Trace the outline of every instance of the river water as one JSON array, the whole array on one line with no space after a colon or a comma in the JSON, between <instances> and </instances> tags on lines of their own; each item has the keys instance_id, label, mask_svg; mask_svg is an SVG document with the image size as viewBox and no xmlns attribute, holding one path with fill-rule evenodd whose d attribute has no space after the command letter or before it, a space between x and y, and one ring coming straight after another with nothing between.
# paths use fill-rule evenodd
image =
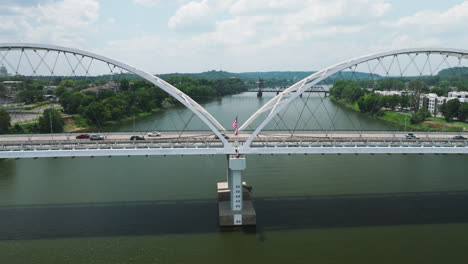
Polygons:
<instances>
[{"instance_id":1,"label":"river water","mask_svg":"<svg viewBox=\"0 0 468 264\"><path fill-rule=\"evenodd\" d=\"M308 155L286 156L252 155L247 157L247 168L244 179L254 188L254 202L257 212L257 228L240 231L220 230L217 225L216 182L224 180L226 172L226 156L123 157L115 158L38 159L0 160L0 263L269 263L466 263L468 259L468 157L455 155ZM253 93L230 96L203 104L225 127L229 127L236 115L241 122L268 100L268 96L259 100ZM393 129L386 124L350 111L325 100L313 97L309 103L326 105L327 118L313 121L308 128L322 128L331 127L329 116L337 116L335 129ZM190 112L181 108L173 108L136 121L135 131L205 129L200 123L195 121L185 124L191 117ZM113 128L120 131L131 131L134 126L131 121ZM288 123L292 118L284 116Z\"/></svg>"}]
</instances>

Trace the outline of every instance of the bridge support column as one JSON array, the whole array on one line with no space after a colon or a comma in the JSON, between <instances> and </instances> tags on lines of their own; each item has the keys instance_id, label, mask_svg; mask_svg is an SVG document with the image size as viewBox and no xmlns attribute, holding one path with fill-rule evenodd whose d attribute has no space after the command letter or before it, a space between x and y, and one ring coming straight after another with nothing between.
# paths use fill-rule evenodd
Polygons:
<instances>
[{"instance_id":1,"label":"bridge support column","mask_svg":"<svg viewBox=\"0 0 468 264\"><path fill-rule=\"evenodd\" d=\"M233 226L256 225L256 214L251 200L250 199L250 191L245 182L242 182L242 173L246 167L246 159L242 156L228 156L228 165L227 182L218 182L218 197L219 219L219 226Z\"/></svg>"}]
</instances>

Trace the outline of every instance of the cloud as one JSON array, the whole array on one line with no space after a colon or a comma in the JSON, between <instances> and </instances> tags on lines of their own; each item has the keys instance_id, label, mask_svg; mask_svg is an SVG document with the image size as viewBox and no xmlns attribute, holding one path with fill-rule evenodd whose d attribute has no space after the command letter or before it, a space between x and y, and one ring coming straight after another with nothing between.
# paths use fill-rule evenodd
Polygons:
<instances>
[{"instance_id":1,"label":"cloud","mask_svg":"<svg viewBox=\"0 0 468 264\"><path fill-rule=\"evenodd\" d=\"M6 37L5 41L37 42L76 46L77 43L85 43L87 35L94 31L94 23L98 20L99 14L99 5L97 0L63 0L59 1L29 1L36 4L28 6L11 4L7 7L7 11L0 15L0 21L14 21L14 25L7 23L2 26L2 31L5 29L11 31L10 35Z\"/></svg>"},{"instance_id":2,"label":"cloud","mask_svg":"<svg viewBox=\"0 0 468 264\"><path fill-rule=\"evenodd\" d=\"M191 1L186 4L182 5L176 12L168 21L168 25L170 29L183 31L190 30L199 30L209 28L213 25L214 20L218 14L224 11L232 4L233 0L225 0L221 1L217 0L203 0L199 2L197 1Z\"/></svg>"},{"instance_id":3,"label":"cloud","mask_svg":"<svg viewBox=\"0 0 468 264\"><path fill-rule=\"evenodd\" d=\"M425 25L438 26L449 26L455 24L464 23L468 22L468 0L445 11L440 11L428 10L415 13L414 15L401 18L396 24L396 26L421 26Z\"/></svg>"},{"instance_id":4,"label":"cloud","mask_svg":"<svg viewBox=\"0 0 468 264\"><path fill-rule=\"evenodd\" d=\"M158 0L133 0L134 3L137 4L149 7L154 6L160 3L162 1Z\"/></svg>"}]
</instances>

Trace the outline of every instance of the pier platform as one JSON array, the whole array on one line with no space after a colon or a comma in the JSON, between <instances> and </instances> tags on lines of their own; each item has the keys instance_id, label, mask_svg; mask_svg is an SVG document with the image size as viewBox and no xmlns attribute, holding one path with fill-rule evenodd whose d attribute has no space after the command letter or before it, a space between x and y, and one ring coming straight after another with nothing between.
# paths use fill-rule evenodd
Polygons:
<instances>
[{"instance_id":1,"label":"pier platform","mask_svg":"<svg viewBox=\"0 0 468 264\"><path fill-rule=\"evenodd\" d=\"M251 195L247 187L246 182L242 182L242 194L243 198L242 205L242 210L236 211L231 210L230 205L230 191L228 188L228 182L218 182L217 185L218 205L219 217L219 225L223 227L234 226L252 226L256 225L256 213L251 199Z\"/></svg>"}]
</instances>

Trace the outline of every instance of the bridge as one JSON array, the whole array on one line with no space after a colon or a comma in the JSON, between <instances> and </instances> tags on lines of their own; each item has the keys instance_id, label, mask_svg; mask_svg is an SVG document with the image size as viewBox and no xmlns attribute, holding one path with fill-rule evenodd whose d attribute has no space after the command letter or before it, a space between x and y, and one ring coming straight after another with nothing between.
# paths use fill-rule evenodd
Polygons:
<instances>
[{"instance_id":1,"label":"bridge","mask_svg":"<svg viewBox=\"0 0 468 264\"><path fill-rule=\"evenodd\" d=\"M260 94L265 92L276 93L276 95L277 95L287 89L289 87L278 87L264 88L258 87L260 88L253 89L249 89L247 92L255 93ZM311 87L304 91L304 93L323 93L326 97L329 93L332 86L330 85L322 85L318 86L319 85Z\"/></svg>"},{"instance_id":2,"label":"bridge","mask_svg":"<svg viewBox=\"0 0 468 264\"><path fill-rule=\"evenodd\" d=\"M468 154L468 140L455 140L453 136L467 133L419 133L417 138L407 138L404 132L355 130L351 131L340 131L325 129L317 131L297 128L300 123L307 127L311 119L318 122L316 110L306 103L299 107L294 103L300 100L307 101L312 93L320 94L329 92L320 84L329 78L345 71L359 80L358 73L367 68L371 77L377 74L386 77L411 75L416 76L433 75L445 65L448 70L460 65L468 59L468 50L444 48L425 48L396 50L368 55L342 62L314 73L289 87L277 92L276 96L264 104L239 127L239 134L235 136L233 130L228 130L204 108L186 94L174 86L154 75L114 59L81 50L51 45L15 43L11 44L0 44L0 64L5 66L16 76L65 76L82 77L93 76L90 70L95 63L100 63L95 76L104 76L103 69L107 69L107 76L113 77L123 73L131 73L151 83L160 88L188 109L209 129L205 131L163 132L162 137L143 140L129 140L134 133L105 133L105 140L93 141L76 139L76 134L20 135L0 135L0 158L21 158L125 156L174 155L228 155L228 172L227 183L218 185L218 191L220 202L220 225L238 225L255 224L255 212L243 187L242 174L246 167L246 155L255 154ZM269 131L267 126L275 123L293 126L283 130ZM325 109L325 113L333 124L335 118ZM287 115L287 110L295 108L296 113ZM287 123L292 119L298 119L293 122ZM320 104L324 104L322 96Z\"/></svg>"}]
</instances>

